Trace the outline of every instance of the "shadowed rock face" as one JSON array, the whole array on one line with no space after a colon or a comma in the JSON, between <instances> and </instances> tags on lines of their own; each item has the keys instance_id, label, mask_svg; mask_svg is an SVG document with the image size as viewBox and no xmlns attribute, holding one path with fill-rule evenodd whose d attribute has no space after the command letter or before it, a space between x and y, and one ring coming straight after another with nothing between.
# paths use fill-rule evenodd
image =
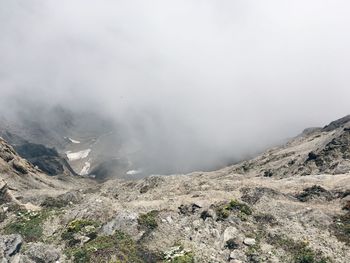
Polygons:
<instances>
[{"instance_id":1,"label":"shadowed rock face","mask_svg":"<svg viewBox=\"0 0 350 263\"><path fill-rule=\"evenodd\" d=\"M76 174L65 159L61 157L55 148L50 148L43 145L29 142L17 135L6 131L3 135L4 139L8 141L14 148L19 155L24 158L47 174L52 176L62 174L66 171L72 175L76 175Z\"/></svg>"},{"instance_id":2,"label":"shadowed rock face","mask_svg":"<svg viewBox=\"0 0 350 263\"><path fill-rule=\"evenodd\" d=\"M120 159L114 159L103 162L93 169L90 174L92 176L97 180L100 181L104 181L113 177L113 176L119 178L125 178L126 176L126 172L128 168L128 164L127 161Z\"/></svg>"},{"instance_id":3,"label":"shadowed rock face","mask_svg":"<svg viewBox=\"0 0 350 263\"><path fill-rule=\"evenodd\" d=\"M64 173L64 167L61 158L58 153L54 148L50 148L43 146L45 145L30 143L27 142L25 143L14 147L21 157L25 158L34 165L36 166L49 175L56 175Z\"/></svg>"},{"instance_id":4,"label":"shadowed rock face","mask_svg":"<svg viewBox=\"0 0 350 263\"><path fill-rule=\"evenodd\" d=\"M24 158L28 159L29 158L42 157L44 156L57 157L59 156L57 151L53 148L49 148L44 146L45 145L30 143L27 142L20 145L14 147L17 152Z\"/></svg>"},{"instance_id":5,"label":"shadowed rock face","mask_svg":"<svg viewBox=\"0 0 350 263\"><path fill-rule=\"evenodd\" d=\"M299 201L304 202L311 201L309 200L315 199L319 199L323 200L330 201L334 198L333 194L322 187L317 185L313 185L315 186L309 187L304 189L303 192L299 193L295 196Z\"/></svg>"}]
</instances>

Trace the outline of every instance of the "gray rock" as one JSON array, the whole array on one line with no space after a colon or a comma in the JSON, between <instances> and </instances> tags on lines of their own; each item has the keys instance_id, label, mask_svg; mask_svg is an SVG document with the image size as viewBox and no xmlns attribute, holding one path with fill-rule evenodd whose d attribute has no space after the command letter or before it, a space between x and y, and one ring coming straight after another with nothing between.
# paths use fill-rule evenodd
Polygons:
<instances>
[{"instance_id":1,"label":"gray rock","mask_svg":"<svg viewBox=\"0 0 350 263\"><path fill-rule=\"evenodd\" d=\"M226 228L223 234L223 239L224 243L231 239L235 238L237 236L238 232L237 228L236 228L232 226L231 226L227 228Z\"/></svg>"},{"instance_id":2,"label":"gray rock","mask_svg":"<svg viewBox=\"0 0 350 263\"><path fill-rule=\"evenodd\" d=\"M123 211L116 214L116 216L110 221L105 224L102 228L101 232L105 235L111 235L117 230L121 230L135 237L139 235L137 217L138 219L138 214L127 211Z\"/></svg>"},{"instance_id":3,"label":"gray rock","mask_svg":"<svg viewBox=\"0 0 350 263\"><path fill-rule=\"evenodd\" d=\"M13 235L8 235L0 236L0 259L1 257L9 259L11 257L12 257L17 254L20 250L23 240L21 236L17 234L11 234Z\"/></svg>"},{"instance_id":4,"label":"gray rock","mask_svg":"<svg viewBox=\"0 0 350 263\"><path fill-rule=\"evenodd\" d=\"M51 263L58 261L60 258L61 252L57 249L54 246L41 243L32 243L31 245L30 243L28 250L25 252L28 257L36 262L40 262Z\"/></svg>"},{"instance_id":5,"label":"gray rock","mask_svg":"<svg viewBox=\"0 0 350 263\"><path fill-rule=\"evenodd\" d=\"M236 251L232 251L230 254L229 258L232 259L237 259L238 257L237 252Z\"/></svg>"},{"instance_id":6,"label":"gray rock","mask_svg":"<svg viewBox=\"0 0 350 263\"><path fill-rule=\"evenodd\" d=\"M252 238L245 238L243 242L244 244L248 246L252 246L256 244L256 240Z\"/></svg>"},{"instance_id":7,"label":"gray rock","mask_svg":"<svg viewBox=\"0 0 350 263\"><path fill-rule=\"evenodd\" d=\"M236 262L233 260L237 260L237 262L242 262L240 261L244 262L246 261L246 257L244 252L240 250L233 250L235 251L231 251L229 258L230 262Z\"/></svg>"},{"instance_id":8,"label":"gray rock","mask_svg":"<svg viewBox=\"0 0 350 263\"><path fill-rule=\"evenodd\" d=\"M0 193L5 193L7 190L7 183L2 179L0 179Z\"/></svg>"},{"instance_id":9,"label":"gray rock","mask_svg":"<svg viewBox=\"0 0 350 263\"><path fill-rule=\"evenodd\" d=\"M20 160L14 160L12 164L13 168L19 172L23 174L27 174L28 172L28 170L24 161Z\"/></svg>"}]
</instances>

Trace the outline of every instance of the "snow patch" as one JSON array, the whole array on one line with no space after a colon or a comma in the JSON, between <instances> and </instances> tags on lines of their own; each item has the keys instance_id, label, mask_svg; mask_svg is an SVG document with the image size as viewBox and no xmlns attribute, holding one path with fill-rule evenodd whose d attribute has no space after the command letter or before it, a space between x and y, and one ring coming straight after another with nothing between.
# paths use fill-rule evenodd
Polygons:
<instances>
[{"instance_id":1,"label":"snow patch","mask_svg":"<svg viewBox=\"0 0 350 263\"><path fill-rule=\"evenodd\" d=\"M71 138L68 138L69 141L75 144L79 144L81 142L76 140L75 140Z\"/></svg>"},{"instance_id":2,"label":"snow patch","mask_svg":"<svg viewBox=\"0 0 350 263\"><path fill-rule=\"evenodd\" d=\"M70 160L68 161L73 161L86 158L88 156L91 151L91 149L87 149L85 150L80 151L78 152L74 152L68 151L66 152L67 158Z\"/></svg>"},{"instance_id":3,"label":"snow patch","mask_svg":"<svg viewBox=\"0 0 350 263\"><path fill-rule=\"evenodd\" d=\"M80 175L87 175L89 173L90 167L91 166L90 162L85 162L85 164L80 173Z\"/></svg>"},{"instance_id":4,"label":"snow patch","mask_svg":"<svg viewBox=\"0 0 350 263\"><path fill-rule=\"evenodd\" d=\"M77 140L75 140L73 139L68 137L64 137L64 139L65 139L71 142L71 143L78 144L81 142Z\"/></svg>"},{"instance_id":5,"label":"snow patch","mask_svg":"<svg viewBox=\"0 0 350 263\"><path fill-rule=\"evenodd\" d=\"M131 171L127 171L126 174L129 175L136 175L142 173L142 170L129 170Z\"/></svg>"}]
</instances>

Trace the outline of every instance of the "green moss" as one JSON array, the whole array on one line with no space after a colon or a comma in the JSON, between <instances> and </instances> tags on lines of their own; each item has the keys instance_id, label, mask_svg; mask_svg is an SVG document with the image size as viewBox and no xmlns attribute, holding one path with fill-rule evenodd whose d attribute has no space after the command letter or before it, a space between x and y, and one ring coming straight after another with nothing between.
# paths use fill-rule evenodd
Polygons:
<instances>
[{"instance_id":1,"label":"green moss","mask_svg":"<svg viewBox=\"0 0 350 263\"><path fill-rule=\"evenodd\" d=\"M216 209L217 220L221 221L228 218L230 214L230 212L227 208L226 206L221 206Z\"/></svg>"},{"instance_id":2,"label":"green moss","mask_svg":"<svg viewBox=\"0 0 350 263\"><path fill-rule=\"evenodd\" d=\"M315 262L314 255L314 254L311 250L307 249L303 249L300 251L298 251L298 254L294 256L294 262L297 263L311 263Z\"/></svg>"},{"instance_id":3,"label":"green moss","mask_svg":"<svg viewBox=\"0 0 350 263\"><path fill-rule=\"evenodd\" d=\"M73 254L74 262L77 263L81 263L90 262L90 257L88 253L85 249L79 249L73 252Z\"/></svg>"},{"instance_id":4,"label":"green moss","mask_svg":"<svg viewBox=\"0 0 350 263\"><path fill-rule=\"evenodd\" d=\"M159 212L155 210L153 210L145 214L140 214L138 218L138 223L140 227L146 230L152 230L158 227L157 218Z\"/></svg>"},{"instance_id":5,"label":"green moss","mask_svg":"<svg viewBox=\"0 0 350 263\"><path fill-rule=\"evenodd\" d=\"M223 220L228 218L230 214L231 211L235 211L239 213L238 214L237 216L243 221L246 221L248 218L248 216L252 215L252 209L246 204L240 202L234 199L228 203L228 204L217 207L216 212L217 216L217 220Z\"/></svg>"},{"instance_id":6,"label":"green moss","mask_svg":"<svg viewBox=\"0 0 350 263\"><path fill-rule=\"evenodd\" d=\"M231 210L237 210L246 215L252 215L252 210L247 204L241 203L236 200L231 200L228 207Z\"/></svg>"},{"instance_id":7,"label":"green moss","mask_svg":"<svg viewBox=\"0 0 350 263\"><path fill-rule=\"evenodd\" d=\"M96 230L99 226L100 225L98 222L90 220L81 219L78 219L71 221L67 226L65 230L61 235L62 239L67 241L67 246L71 247L81 242L75 238L75 234L81 234L81 235L89 237L90 239L94 239L97 235Z\"/></svg>"},{"instance_id":8,"label":"green moss","mask_svg":"<svg viewBox=\"0 0 350 263\"><path fill-rule=\"evenodd\" d=\"M309 248L306 247L299 251L298 251L296 255L294 255L294 263L324 263L331 262L327 259L322 257L321 258L313 251Z\"/></svg>"},{"instance_id":9,"label":"green moss","mask_svg":"<svg viewBox=\"0 0 350 263\"><path fill-rule=\"evenodd\" d=\"M17 233L22 235L25 241L30 242L35 242L41 240L43 232L43 228L42 228L44 221L51 215L50 211L44 210L36 212L18 212L15 222L11 222L5 226L4 231L7 234L13 234Z\"/></svg>"},{"instance_id":10,"label":"green moss","mask_svg":"<svg viewBox=\"0 0 350 263\"><path fill-rule=\"evenodd\" d=\"M170 262L175 263L193 263L195 262L194 258L194 254L191 252L187 252L189 253L186 253L182 256L175 257L175 258L170 261Z\"/></svg>"},{"instance_id":11,"label":"green moss","mask_svg":"<svg viewBox=\"0 0 350 263\"><path fill-rule=\"evenodd\" d=\"M90 262L131 262L136 263L153 262L157 262L159 257L147 251L141 246L134 241L131 237L121 232L117 231L114 235L108 236L100 236L89 242L85 243L82 247L70 249L67 250L66 253L75 263Z\"/></svg>"},{"instance_id":12,"label":"green moss","mask_svg":"<svg viewBox=\"0 0 350 263\"><path fill-rule=\"evenodd\" d=\"M76 233L80 232L84 228L88 226L92 226L97 227L99 226L99 223L95 221L82 219L77 219L70 222L67 227L67 231L71 232Z\"/></svg>"}]
</instances>

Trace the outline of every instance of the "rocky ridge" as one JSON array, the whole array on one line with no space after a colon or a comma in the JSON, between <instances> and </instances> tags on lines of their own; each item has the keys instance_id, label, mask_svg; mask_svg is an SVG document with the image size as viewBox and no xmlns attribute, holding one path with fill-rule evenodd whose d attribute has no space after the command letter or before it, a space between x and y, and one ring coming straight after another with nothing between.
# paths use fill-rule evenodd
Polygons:
<instances>
[{"instance_id":1,"label":"rocky ridge","mask_svg":"<svg viewBox=\"0 0 350 263\"><path fill-rule=\"evenodd\" d=\"M300 135L290 141L285 145L273 148L255 158L230 167L230 172L259 176L283 178L298 175L331 174L340 174L350 172L350 115L333 122L323 128L317 128L307 129Z\"/></svg>"}]
</instances>

